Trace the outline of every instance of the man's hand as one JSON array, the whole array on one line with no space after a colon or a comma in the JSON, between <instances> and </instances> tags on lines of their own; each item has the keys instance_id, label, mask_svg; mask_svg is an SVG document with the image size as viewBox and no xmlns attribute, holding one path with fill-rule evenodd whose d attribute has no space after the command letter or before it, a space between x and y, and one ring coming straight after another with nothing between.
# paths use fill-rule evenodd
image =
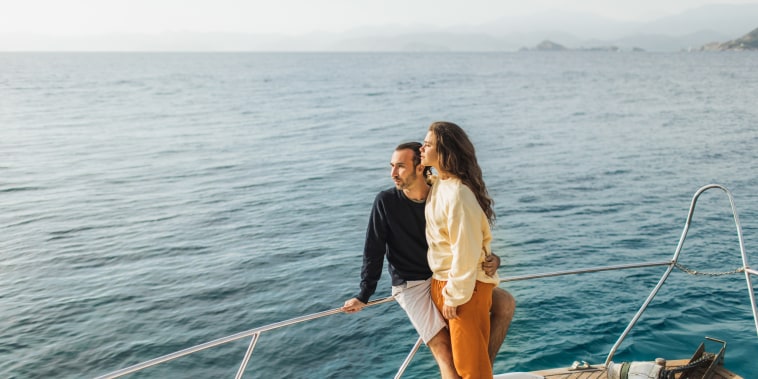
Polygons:
<instances>
[{"instance_id":1,"label":"man's hand","mask_svg":"<svg viewBox=\"0 0 758 379\"><path fill-rule=\"evenodd\" d=\"M348 313L355 313L359 311L364 307L366 306L366 303L361 302L361 301L356 298L353 298L346 301L341 309L343 312Z\"/></svg>"},{"instance_id":2,"label":"man's hand","mask_svg":"<svg viewBox=\"0 0 758 379\"><path fill-rule=\"evenodd\" d=\"M451 306L443 305L441 312L444 318L448 320L458 318L457 313L457 307L455 306Z\"/></svg>"},{"instance_id":3,"label":"man's hand","mask_svg":"<svg viewBox=\"0 0 758 379\"><path fill-rule=\"evenodd\" d=\"M499 267L501 262L500 257L493 253L485 257L483 264L482 262L482 267L486 274L491 277L496 273Z\"/></svg>"}]
</instances>

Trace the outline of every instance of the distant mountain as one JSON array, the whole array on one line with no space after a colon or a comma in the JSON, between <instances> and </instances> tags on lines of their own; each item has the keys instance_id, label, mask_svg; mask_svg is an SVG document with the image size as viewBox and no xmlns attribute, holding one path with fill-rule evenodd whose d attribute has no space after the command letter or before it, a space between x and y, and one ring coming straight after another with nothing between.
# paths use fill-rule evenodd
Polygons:
<instances>
[{"instance_id":1,"label":"distant mountain","mask_svg":"<svg viewBox=\"0 0 758 379\"><path fill-rule=\"evenodd\" d=\"M722 41L737 37L758 25L758 4L728 4L724 5L708 5L686 11L676 15L662 17L649 22L627 22L610 20L586 13L552 11L539 13L526 17L503 17L488 23L477 25L465 25L443 29L428 27L426 32L396 33L391 36L377 34L370 37L363 36L341 40L332 45L338 50L387 50L406 51L416 46L423 47L425 51L512 51L528 46L534 46L545 40L553 41L570 49L590 49L614 46L621 50L674 51L693 49L713 41Z\"/></svg>"},{"instance_id":2,"label":"distant mountain","mask_svg":"<svg viewBox=\"0 0 758 379\"><path fill-rule=\"evenodd\" d=\"M758 27L756 29L745 35L737 39L728 41L723 43L712 43L704 45L699 50L704 51L758 51Z\"/></svg>"},{"instance_id":3,"label":"distant mountain","mask_svg":"<svg viewBox=\"0 0 758 379\"><path fill-rule=\"evenodd\" d=\"M614 40L632 35L665 35L675 37L706 31L721 35L738 36L755 27L758 22L758 3L754 4L731 4L707 5L691 9L675 15L662 17L646 22L634 22L610 20L588 13L557 11L540 12L527 17L504 17L492 22L468 29L472 32L486 32L497 35L505 35L518 33L555 32L569 33L579 38L588 39Z\"/></svg>"},{"instance_id":4,"label":"distant mountain","mask_svg":"<svg viewBox=\"0 0 758 379\"><path fill-rule=\"evenodd\" d=\"M708 5L646 22L627 22L608 19L585 13L551 11L520 17L503 17L489 23L441 28L431 25L391 25L357 28L344 33L312 33L301 35L177 32L150 34L114 34L91 36L71 36L20 34L0 34L0 51L248 51L483 51L516 51L526 46L536 46L543 41L548 40L572 50L602 50L610 47L622 51L642 50L651 51L671 51L696 50L715 41L728 41L739 37L758 26L758 3L752 4Z\"/></svg>"},{"instance_id":5,"label":"distant mountain","mask_svg":"<svg viewBox=\"0 0 758 379\"><path fill-rule=\"evenodd\" d=\"M492 22L469 28L471 32L478 31L500 36L513 35L545 34L550 35L570 34L578 39L597 38L617 38L634 31L637 24L628 22L620 22L599 17L589 13L558 11L545 11L525 17L517 17L509 16L500 18Z\"/></svg>"},{"instance_id":6,"label":"distant mountain","mask_svg":"<svg viewBox=\"0 0 758 379\"><path fill-rule=\"evenodd\" d=\"M612 45L606 46L598 46L586 48L587 47L576 48L570 49L560 44L553 42L549 40L545 40L540 43L533 48L523 47L518 51L536 51L541 52L564 51L594 51L619 52L622 50L617 46ZM645 51L644 49L638 48L636 47L629 50L637 52Z\"/></svg>"},{"instance_id":7,"label":"distant mountain","mask_svg":"<svg viewBox=\"0 0 758 379\"><path fill-rule=\"evenodd\" d=\"M758 3L751 4L731 4L707 5L689 10L676 15L662 18L642 24L643 28L638 31L653 34L661 34L675 36L687 35L699 32L709 31L718 34L725 35L729 38L735 38L758 26Z\"/></svg>"},{"instance_id":8,"label":"distant mountain","mask_svg":"<svg viewBox=\"0 0 758 379\"><path fill-rule=\"evenodd\" d=\"M503 51L516 50L508 41L486 34L471 34L440 32L423 33L404 34L395 36L379 36L348 38L337 41L331 45L331 50L342 51L425 51L431 52L460 51Z\"/></svg>"}]
</instances>

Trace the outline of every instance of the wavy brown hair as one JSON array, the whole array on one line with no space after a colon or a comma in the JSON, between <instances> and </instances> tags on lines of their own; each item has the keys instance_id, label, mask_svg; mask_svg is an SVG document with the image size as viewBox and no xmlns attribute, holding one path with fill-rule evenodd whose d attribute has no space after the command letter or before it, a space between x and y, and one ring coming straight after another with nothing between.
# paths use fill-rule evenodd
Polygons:
<instances>
[{"instance_id":1,"label":"wavy brown hair","mask_svg":"<svg viewBox=\"0 0 758 379\"><path fill-rule=\"evenodd\" d=\"M460 126L450 122L439 121L431 124L429 130L436 137L436 148L440 158L441 169L459 178L475 195L490 224L494 223L496 217L493 209L494 201L489 195L482 177L482 172L477 160L474 146L465 132Z\"/></svg>"}]
</instances>

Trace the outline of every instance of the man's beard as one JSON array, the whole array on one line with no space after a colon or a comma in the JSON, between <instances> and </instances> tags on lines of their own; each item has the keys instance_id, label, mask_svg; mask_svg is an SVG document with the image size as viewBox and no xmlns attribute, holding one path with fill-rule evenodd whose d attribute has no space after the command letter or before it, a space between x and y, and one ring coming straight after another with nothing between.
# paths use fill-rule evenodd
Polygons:
<instances>
[{"instance_id":1,"label":"man's beard","mask_svg":"<svg viewBox=\"0 0 758 379\"><path fill-rule=\"evenodd\" d=\"M398 178L400 179L400 183L396 183L396 188L402 190L409 188L411 183L413 183L416 179L416 175L414 171L411 175L409 175L406 179Z\"/></svg>"}]
</instances>

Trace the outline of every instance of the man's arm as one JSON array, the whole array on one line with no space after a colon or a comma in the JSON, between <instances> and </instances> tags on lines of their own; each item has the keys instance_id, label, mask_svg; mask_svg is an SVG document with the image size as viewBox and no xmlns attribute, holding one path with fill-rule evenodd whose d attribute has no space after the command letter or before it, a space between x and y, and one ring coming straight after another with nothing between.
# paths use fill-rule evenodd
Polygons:
<instances>
[{"instance_id":1,"label":"man's arm","mask_svg":"<svg viewBox=\"0 0 758 379\"><path fill-rule=\"evenodd\" d=\"M360 293L353 298L346 300L341 311L348 313L354 313L360 311L368 302L370 296L375 292L377 284L380 278L386 249L386 234L385 221L383 215L385 211L379 194L375 200L372 209L366 233L363 256L363 263L361 274Z\"/></svg>"}]
</instances>

